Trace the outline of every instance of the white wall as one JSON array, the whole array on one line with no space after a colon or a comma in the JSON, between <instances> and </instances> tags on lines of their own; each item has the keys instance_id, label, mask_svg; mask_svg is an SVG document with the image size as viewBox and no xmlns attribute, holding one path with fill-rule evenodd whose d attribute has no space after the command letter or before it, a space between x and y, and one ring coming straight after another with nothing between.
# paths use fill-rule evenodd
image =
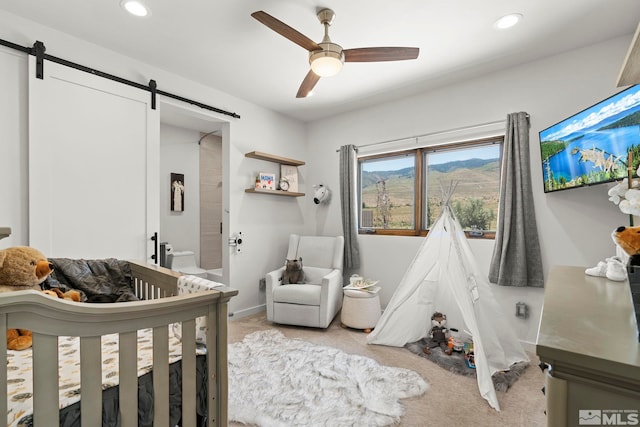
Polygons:
<instances>
[{"instance_id":1,"label":"white wall","mask_svg":"<svg viewBox=\"0 0 640 427\"><path fill-rule=\"evenodd\" d=\"M619 91L615 83L631 38L624 37L582 49L555 56L424 93L395 102L379 105L311 123L308 128L309 155L314 161L307 178L314 182L324 182L337 192L339 184L337 148L346 144L366 144L447 130L505 119L508 113L526 110L531 116L530 145L534 195L545 275L554 264L590 266L616 253L609 233L618 226L626 223L627 219L607 198L608 186L603 185L548 194L543 193L538 132L543 129ZM383 305L387 303L416 252L422 239L414 237L360 235L359 239L361 254L361 275L379 280L383 288L381 294ZM513 320L519 335L524 341L535 342L543 295L542 289L493 288L509 318ZM308 205L307 231L328 235L341 233L339 198L335 198L329 207ZM494 242L473 240L471 244L480 264L487 272ZM514 317L516 301L523 301L530 305L532 314L528 321Z\"/></svg>"},{"instance_id":2,"label":"white wall","mask_svg":"<svg viewBox=\"0 0 640 427\"><path fill-rule=\"evenodd\" d=\"M288 241L288 234L304 230L303 199L276 197L245 193L244 189L252 185L255 173L272 166L257 160L245 158L244 153L257 150L294 158L306 159L305 128L302 123L212 88L204 86L152 66L5 12L0 10L0 38L25 46L32 46L36 40L43 41L49 54L143 84L152 79L157 81L159 89L240 114L240 120L216 113L209 114L217 120L227 122L223 127L223 204L225 212L223 220L223 235L232 235L240 231L247 235L241 254L224 253L229 283L240 292L229 304L230 312L250 310L264 304L264 293L258 293L258 281L267 272L281 265ZM27 92L26 55L0 46L0 182L11 184L0 186L0 225L13 227L14 232L11 237L0 241L0 248L28 244L27 129ZM301 192L306 191L304 165L301 170ZM46 188L33 191L57 191L57 189Z\"/></svg>"},{"instance_id":3,"label":"white wall","mask_svg":"<svg viewBox=\"0 0 640 427\"><path fill-rule=\"evenodd\" d=\"M200 138L200 131L182 128L161 123L160 135L160 241L166 241L173 245L174 251L182 251L189 250L195 253L196 263L200 258L200 221L199 146L197 142ZM171 211L170 173L179 173L185 176L184 211L180 212Z\"/></svg>"}]
</instances>

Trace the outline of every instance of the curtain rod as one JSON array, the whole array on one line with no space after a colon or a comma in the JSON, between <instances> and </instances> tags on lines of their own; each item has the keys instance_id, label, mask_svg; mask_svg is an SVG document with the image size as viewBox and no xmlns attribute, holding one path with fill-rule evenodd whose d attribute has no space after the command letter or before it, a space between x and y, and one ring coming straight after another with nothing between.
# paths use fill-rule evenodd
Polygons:
<instances>
[{"instance_id":1,"label":"curtain rod","mask_svg":"<svg viewBox=\"0 0 640 427\"><path fill-rule=\"evenodd\" d=\"M152 96L152 108L155 109L155 94L161 95L197 106L201 108L236 118L241 118L237 113L227 111L187 98L164 91L156 89L156 84L155 80L151 80L148 86L107 73L50 55L44 53L45 49L43 43L39 41L35 42L34 47L27 47L16 44L6 40L0 39L0 45L32 55L37 57L39 61L45 59L72 68L114 81L143 90L151 92Z\"/></svg>"},{"instance_id":2,"label":"curtain rod","mask_svg":"<svg viewBox=\"0 0 640 427\"><path fill-rule=\"evenodd\" d=\"M373 143L365 144L356 146L356 150L360 148L386 144L396 142L408 140L421 138L431 136L435 136L458 131L474 129L492 125L496 125L501 123L505 123L505 120L496 120L498 121L486 122L484 123L466 126L428 133L406 137L396 139L381 141ZM337 152L341 151L338 148L336 151Z\"/></svg>"}]
</instances>

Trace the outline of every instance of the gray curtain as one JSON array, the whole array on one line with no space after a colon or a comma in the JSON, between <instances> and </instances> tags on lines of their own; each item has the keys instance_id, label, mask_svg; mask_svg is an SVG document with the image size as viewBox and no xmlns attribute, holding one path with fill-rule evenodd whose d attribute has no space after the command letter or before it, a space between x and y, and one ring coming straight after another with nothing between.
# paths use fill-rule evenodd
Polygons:
<instances>
[{"instance_id":1,"label":"gray curtain","mask_svg":"<svg viewBox=\"0 0 640 427\"><path fill-rule=\"evenodd\" d=\"M494 250L490 267L489 280L493 283L504 286L523 286L542 287L544 284L541 255L537 229L531 183L529 153L529 115L523 112L508 114L506 124L506 132L504 144L498 220Z\"/></svg>"},{"instance_id":2,"label":"gray curtain","mask_svg":"<svg viewBox=\"0 0 640 427\"><path fill-rule=\"evenodd\" d=\"M354 145L345 145L340 148L340 188L342 219L344 239L344 269L358 268L360 264L359 253L357 215L358 210L356 204L356 150Z\"/></svg>"}]
</instances>

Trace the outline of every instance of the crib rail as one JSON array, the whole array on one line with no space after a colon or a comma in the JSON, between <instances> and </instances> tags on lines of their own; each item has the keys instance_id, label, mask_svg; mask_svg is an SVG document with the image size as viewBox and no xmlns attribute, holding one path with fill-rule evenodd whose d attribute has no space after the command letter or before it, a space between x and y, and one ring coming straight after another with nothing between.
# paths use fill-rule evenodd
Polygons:
<instances>
[{"instance_id":1,"label":"crib rail","mask_svg":"<svg viewBox=\"0 0 640 427\"><path fill-rule=\"evenodd\" d=\"M138 298L148 300L162 298L179 294L177 293L177 280L180 274L166 268L155 265L131 261L129 263L132 272L134 291Z\"/></svg>"},{"instance_id":2,"label":"crib rail","mask_svg":"<svg viewBox=\"0 0 640 427\"><path fill-rule=\"evenodd\" d=\"M0 294L0 344L0 360L7 360L6 328L30 329L33 333L33 410L35 427L46 426L59 417L58 362L58 336L80 337L81 425L96 426L101 425L102 407L101 336L114 333L119 333L120 416L124 427L138 425L137 348L137 330L153 328L154 425L169 426L169 396L168 335L173 322L182 322L182 426L197 426L196 403L196 361L195 318L206 315L207 323L208 416L206 426L227 426L227 302L238 292L230 288L177 296L177 274L163 268L130 262L136 290L144 301L109 304L86 304L54 299L35 291L23 291ZM5 365L0 371L0 413L7 413L7 386L7 370Z\"/></svg>"}]
</instances>

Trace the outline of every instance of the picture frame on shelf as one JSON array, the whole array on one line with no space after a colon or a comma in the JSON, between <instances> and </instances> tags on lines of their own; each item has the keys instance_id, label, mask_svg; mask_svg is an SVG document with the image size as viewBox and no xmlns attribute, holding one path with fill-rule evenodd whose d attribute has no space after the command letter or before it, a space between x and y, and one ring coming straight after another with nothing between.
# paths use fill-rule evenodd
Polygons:
<instances>
[{"instance_id":1,"label":"picture frame on shelf","mask_svg":"<svg viewBox=\"0 0 640 427\"><path fill-rule=\"evenodd\" d=\"M260 189L273 190L277 189L276 188L276 181L275 174L273 173L260 172L259 174L260 180Z\"/></svg>"},{"instance_id":2,"label":"picture frame on shelf","mask_svg":"<svg viewBox=\"0 0 640 427\"><path fill-rule=\"evenodd\" d=\"M281 164L280 167L280 176L281 180L286 180L288 187L286 191L293 192L299 192L298 179L298 170L297 166Z\"/></svg>"}]
</instances>

